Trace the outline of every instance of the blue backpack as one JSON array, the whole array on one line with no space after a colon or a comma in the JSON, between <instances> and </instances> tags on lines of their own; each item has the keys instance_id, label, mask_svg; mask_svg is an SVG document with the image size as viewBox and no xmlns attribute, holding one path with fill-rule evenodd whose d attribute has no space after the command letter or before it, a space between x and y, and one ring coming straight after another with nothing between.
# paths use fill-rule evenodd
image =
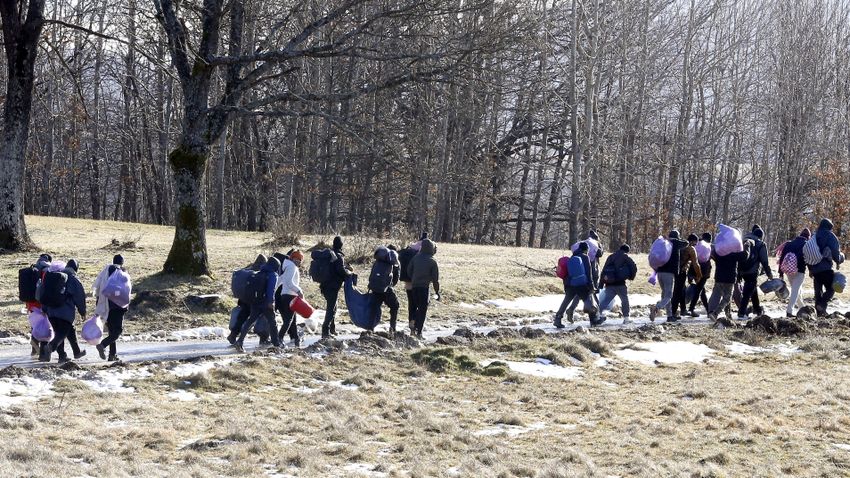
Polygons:
<instances>
[{"instance_id":1,"label":"blue backpack","mask_svg":"<svg viewBox=\"0 0 850 478\"><path fill-rule=\"evenodd\" d=\"M569 260L568 265L568 269L570 281L570 286L575 287L581 287L589 285L589 281L585 271L584 263L579 255L574 255Z\"/></svg>"}]
</instances>

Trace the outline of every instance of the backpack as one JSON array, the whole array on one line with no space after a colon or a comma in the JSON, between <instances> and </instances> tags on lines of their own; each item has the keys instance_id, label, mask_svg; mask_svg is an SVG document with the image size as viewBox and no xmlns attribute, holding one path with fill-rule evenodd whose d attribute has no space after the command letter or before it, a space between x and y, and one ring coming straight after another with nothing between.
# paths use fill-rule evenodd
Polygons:
<instances>
[{"instance_id":1,"label":"backpack","mask_svg":"<svg viewBox=\"0 0 850 478\"><path fill-rule=\"evenodd\" d=\"M252 276L257 274L257 272L247 268L234 271L232 274L231 283L231 291L234 297L244 301L245 293L245 289L249 278Z\"/></svg>"},{"instance_id":2,"label":"backpack","mask_svg":"<svg viewBox=\"0 0 850 478\"><path fill-rule=\"evenodd\" d=\"M795 253L789 252L782 260L779 267L780 271L786 275L791 277L799 272L798 267L798 259Z\"/></svg>"},{"instance_id":3,"label":"backpack","mask_svg":"<svg viewBox=\"0 0 850 478\"><path fill-rule=\"evenodd\" d=\"M377 249L374 256L376 260L373 264L369 278L368 287L370 291L382 293L392 286L393 272L393 268L398 259L397 253L382 246Z\"/></svg>"},{"instance_id":4,"label":"backpack","mask_svg":"<svg viewBox=\"0 0 850 478\"><path fill-rule=\"evenodd\" d=\"M573 255L568 262L568 269L570 280L570 286L577 287L587 286L589 283L589 279L586 274L583 262L579 255Z\"/></svg>"},{"instance_id":5,"label":"backpack","mask_svg":"<svg viewBox=\"0 0 850 478\"><path fill-rule=\"evenodd\" d=\"M37 288L37 298L40 303L49 307L59 307L65 304L65 294L68 278L67 274L60 272L46 272L43 277L40 284Z\"/></svg>"},{"instance_id":6,"label":"backpack","mask_svg":"<svg viewBox=\"0 0 850 478\"><path fill-rule=\"evenodd\" d=\"M408 272L408 267L413 258L417 255L417 251L411 247L407 247L398 252L398 257L400 264L400 280L404 282L411 282L412 278Z\"/></svg>"},{"instance_id":7,"label":"backpack","mask_svg":"<svg viewBox=\"0 0 850 478\"><path fill-rule=\"evenodd\" d=\"M262 302L266 299L266 288L269 274L256 272L246 279L245 286L241 300L249 304L258 304Z\"/></svg>"},{"instance_id":8,"label":"backpack","mask_svg":"<svg viewBox=\"0 0 850 478\"><path fill-rule=\"evenodd\" d=\"M562 280L566 280L569 276L568 264L570 257L568 256L563 256L558 260L556 268L556 276Z\"/></svg>"},{"instance_id":9,"label":"backpack","mask_svg":"<svg viewBox=\"0 0 850 478\"><path fill-rule=\"evenodd\" d=\"M601 280L603 284L611 284L620 281L618 274L618 269L614 263L614 261L611 261L604 267L601 273Z\"/></svg>"},{"instance_id":10,"label":"backpack","mask_svg":"<svg viewBox=\"0 0 850 478\"><path fill-rule=\"evenodd\" d=\"M117 267L114 271L108 278L101 294L117 306L122 308L126 308L130 305L131 285L130 276L123 270Z\"/></svg>"},{"instance_id":11,"label":"backpack","mask_svg":"<svg viewBox=\"0 0 850 478\"><path fill-rule=\"evenodd\" d=\"M803 254L805 263L810 266L818 265L823 259L823 255L820 247L817 241L816 235L812 235L810 239L807 240L803 248Z\"/></svg>"},{"instance_id":12,"label":"backpack","mask_svg":"<svg viewBox=\"0 0 850 478\"><path fill-rule=\"evenodd\" d=\"M333 279L333 274L332 263L338 259L336 255L332 250L325 248L327 249L316 250L311 253L311 257L312 261L309 269L309 273L313 281L317 283L326 283Z\"/></svg>"},{"instance_id":13,"label":"backpack","mask_svg":"<svg viewBox=\"0 0 850 478\"><path fill-rule=\"evenodd\" d=\"M39 278L39 271L33 266L29 266L19 270L18 275L19 301L28 302L36 301L36 291Z\"/></svg>"}]
</instances>

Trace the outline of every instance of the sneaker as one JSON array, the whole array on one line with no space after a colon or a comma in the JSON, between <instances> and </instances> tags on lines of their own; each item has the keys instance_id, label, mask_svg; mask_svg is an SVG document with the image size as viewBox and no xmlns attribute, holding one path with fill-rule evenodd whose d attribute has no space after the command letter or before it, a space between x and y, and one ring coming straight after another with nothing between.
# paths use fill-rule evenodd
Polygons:
<instances>
[{"instance_id":1,"label":"sneaker","mask_svg":"<svg viewBox=\"0 0 850 478\"><path fill-rule=\"evenodd\" d=\"M700 315L693 310L690 310L689 312L689 316L693 318L698 318L699 316Z\"/></svg>"},{"instance_id":2,"label":"sneaker","mask_svg":"<svg viewBox=\"0 0 850 478\"><path fill-rule=\"evenodd\" d=\"M230 345L233 345L235 342L237 338L237 335L234 333L232 333L228 335L227 340Z\"/></svg>"},{"instance_id":3,"label":"sneaker","mask_svg":"<svg viewBox=\"0 0 850 478\"><path fill-rule=\"evenodd\" d=\"M680 321L681 319L680 317L672 316L671 317L667 317L666 322L668 323L672 323Z\"/></svg>"},{"instance_id":4,"label":"sneaker","mask_svg":"<svg viewBox=\"0 0 850 478\"><path fill-rule=\"evenodd\" d=\"M628 317L624 317L623 320L622 325L627 325L633 323L633 321Z\"/></svg>"},{"instance_id":5,"label":"sneaker","mask_svg":"<svg viewBox=\"0 0 850 478\"><path fill-rule=\"evenodd\" d=\"M111 362L115 362L120 361L120 359L117 355L110 355L107 360Z\"/></svg>"},{"instance_id":6,"label":"sneaker","mask_svg":"<svg viewBox=\"0 0 850 478\"><path fill-rule=\"evenodd\" d=\"M239 353L245 353L243 346L243 343L240 341L238 341L233 344L234 349Z\"/></svg>"},{"instance_id":7,"label":"sneaker","mask_svg":"<svg viewBox=\"0 0 850 478\"><path fill-rule=\"evenodd\" d=\"M74 359L79 359L85 356L88 353L84 350L82 350L78 353L74 353Z\"/></svg>"},{"instance_id":8,"label":"sneaker","mask_svg":"<svg viewBox=\"0 0 850 478\"><path fill-rule=\"evenodd\" d=\"M573 314L574 313L570 312L566 314L566 317L569 323L573 324L574 322Z\"/></svg>"},{"instance_id":9,"label":"sneaker","mask_svg":"<svg viewBox=\"0 0 850 478\"><path fill-rule=\"evenodd\" d=\"M65 356L58 359L58 364L61 365L62 365L71 361L69 357Z\"/></svg>"},{"instance_id":10,"label":"sneaker","mask_svg":"<svg viewBox=\"0 0 850 478\"><path fill-rule=\"evenodd\" d=\"M107 358L104 346L101 344L97 344L96 348L98 352L99 356L102 360L106 360Z\"/></svg>"},{"instance_id":11,"label":"sneaker","mask_svg":"<svg viewBox=\"0 0 850 478\"><path fill-rule=\"evenodd\" d=\"M654 322L658 314L658 307L655 305L651 305L649 311L649 321Z\"/></svg>"},{"instance_id":12,"label":"sneaker","mask_svg":"<svg viewBox=\"0 0 850 478\"><path fill-rule=\"evenodd\" d=\"M599 317L599 318L595 320L591 320L590 323L591 327L596 327L600 326L607 320L606 317Z\"/></svg>"},{"instance_id":13,"label":"sneaker","mask_svg":"<svg viewBox=\"0 0 850 478\"><path fill-rule=\"evenodd\" d=\"M788 313L786 313L786 318L791 319L795 319L796 317L796 315Z\"/></svg>"},{"instance_id":14,"label":"sneaker","mask_svg":"<svg viewBox=\"0 0 850 478\"><path fill-rule=\"evenodd\" d=\"M51 350L50 344L46 343L40 348L40 352L38 357L38 361L43 362L50 362L51 357L53 350Z\"/></svg>"}]
</instances>

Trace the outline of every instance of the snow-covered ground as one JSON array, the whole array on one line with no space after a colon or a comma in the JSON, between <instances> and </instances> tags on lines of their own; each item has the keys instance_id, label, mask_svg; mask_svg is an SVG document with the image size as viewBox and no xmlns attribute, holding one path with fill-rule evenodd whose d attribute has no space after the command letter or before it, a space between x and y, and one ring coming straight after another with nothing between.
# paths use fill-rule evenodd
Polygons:
<instances>
[{"instance_id":1,"label":"snow-covered ground","mask_svg":"<svg viewBox=\"0 0 850 478\"><path fill-rule=\"evenodd\" d=\"M500 362L506 364L510 370L521 374L545 378L549 378L566 380L570 380L580 378L583 374L581 367L564 367L557 365L546 359L542 358L538 358L533 362L521 362L502 360L487 360L480 362L481 366L486 367L494 362Z\"/></svg>"},{"instance_id":2,"label":"snow-covered ground","mask_svg":"<svg viewBox=\"0 0 850 478\"><path fill-rule=\"evenodd\" d=\"M622 359L637 362L648 365L659 363L669 364L682 363L698 363L712 356L716 351L705 345L681 341L672 341L670 342L651 342L634 344L627 348L616 350L613 354Z\"/></svg>"}]
</instances>

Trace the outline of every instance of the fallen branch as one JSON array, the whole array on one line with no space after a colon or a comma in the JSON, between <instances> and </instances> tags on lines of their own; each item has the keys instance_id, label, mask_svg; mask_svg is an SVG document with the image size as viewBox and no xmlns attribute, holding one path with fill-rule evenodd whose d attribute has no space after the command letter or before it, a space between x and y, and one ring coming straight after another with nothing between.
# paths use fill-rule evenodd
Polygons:
<instances>
[{"instance_id":1,"label":"fallen branch","mask_svg":"<svg viewBox=\"0 0 850 478\"><path fill-rule=\"evenodd\" d=\"M555 267L548 270L544 270L532 267L526 264L511 260L511 263L519 267L526 269L526 273L531 272L538 275L545 276L550 276L555 277Z\"/></svg>"}]
</instances>

